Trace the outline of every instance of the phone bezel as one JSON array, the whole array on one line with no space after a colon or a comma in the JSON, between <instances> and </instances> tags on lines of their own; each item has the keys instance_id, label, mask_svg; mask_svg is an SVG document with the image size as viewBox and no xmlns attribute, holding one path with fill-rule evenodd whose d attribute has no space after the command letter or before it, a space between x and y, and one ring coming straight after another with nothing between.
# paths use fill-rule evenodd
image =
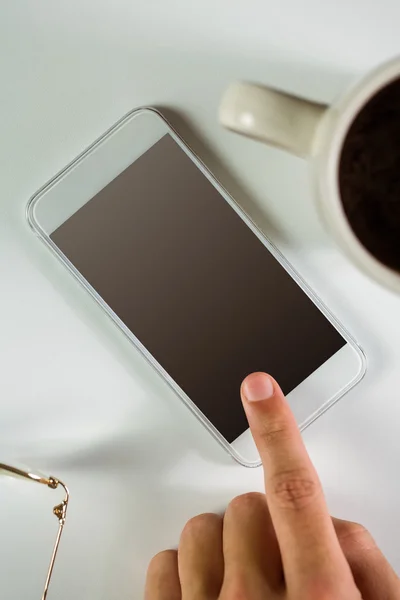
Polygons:
<instances>
[{"instance_id":1,"label":"phone bezel","mask_svg":"<svg viewBox=\"0 0 400 600\"><path fill-rule=\"evenodd\" d=\"M199 158L188 146L158 110L151 107L143 107L129 112L30 198L27 208L27 220L32 229L91 295L135 346L166 381L221 445L241 464L248 467L259 466L260 459L248 429L230 444L202 412L177 384L98 294L50 238L52 231L87 202L101 189L135 160L131 146L124 156L112 177L108 177L105 171L97 168L109 181L102 181L96 176L97 189L84 192L82 197L74 193L74 201L79 203L72 207L65 203L65 197L72 198L67 184L68 177L90 159L96 166L95 154L111 139L116 140L116 136L140 119L154 122L154 128L138 140L134 150L138 157L149 148L164 134L168 133L189 157L269 251L338 331L346 341L346 345L291 392L287 397L302 430L308 426L358 382L362 379L366 369L365 355L357 343L288 262L277 248L262 232L215 178ZM46 225L39 222L37 213L41 202L42 221L47 219ZM121 144L122 151L129 140L127 135L127 141ZM44 198L48 204L42 212Z\"/></svg>"}]
</instances>

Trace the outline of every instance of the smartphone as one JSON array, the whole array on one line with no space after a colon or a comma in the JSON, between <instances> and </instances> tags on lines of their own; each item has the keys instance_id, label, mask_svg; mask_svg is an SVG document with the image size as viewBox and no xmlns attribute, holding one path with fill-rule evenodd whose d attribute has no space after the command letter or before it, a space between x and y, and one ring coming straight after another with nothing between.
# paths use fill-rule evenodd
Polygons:
<instances>
[{"instance_id":1,"label":"smartphone","mask_svg":"<svg viewBox=\"0 0 400 600\"><path fill-rule=\"evenodd\" d=\"M241 380L252 371L268 371L280 382L301 428L305 427L362 378L365 368L363 353L355 342L276 249L262 234L158 111L150 107L130 112L35 195L28 204L27 217L32 228L109 315L120 329L142 353L225 449L244 466L256 466L260 460L249 430L239 396Z\"/></svg>"}]
</instances>

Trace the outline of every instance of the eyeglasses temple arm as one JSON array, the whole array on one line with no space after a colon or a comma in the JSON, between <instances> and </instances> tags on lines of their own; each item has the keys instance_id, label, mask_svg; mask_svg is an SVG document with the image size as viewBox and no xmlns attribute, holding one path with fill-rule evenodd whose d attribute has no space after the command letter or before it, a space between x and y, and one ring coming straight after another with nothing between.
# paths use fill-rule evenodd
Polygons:
<instances>
[{"instance_id":1,"label":"eyeglasses temple arm","mask_svg":"<svg viewBox=\"0 0 400 600\"><path fill-rule=\"evenodd\" d=\"M50 477L48 485L51 489L56 489L58 485L62 486L65 492L65 497L61 504L54 507L53 512L59 521L59 526L56 539L53 550L45 583L44 591L42 596L42 600L46 600L50 582L59 546L61 536L63 531L69 499L69 490L62 482Z\"/></svg>"}]
</instances>

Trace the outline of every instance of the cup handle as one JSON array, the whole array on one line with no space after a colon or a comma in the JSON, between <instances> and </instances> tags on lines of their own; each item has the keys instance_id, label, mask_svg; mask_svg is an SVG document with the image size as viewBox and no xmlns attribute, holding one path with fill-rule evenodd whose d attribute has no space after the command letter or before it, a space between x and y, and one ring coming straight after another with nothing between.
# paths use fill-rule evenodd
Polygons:
<instances>
[{"instance_id":1,"label":"cup handle","mask_svg":"<svg viewBox=\"0 0 400 600\"><path fill-rule=\"evenodd\" d=\"M243 82L235 82L228 87L222 98L219 111L219 119L223 126L231 130L246 136L286 150L301 157L306 157L311 154L313 142L318 125L328 106L316 103L265 87Z\"/></svg>"}]
</instances>

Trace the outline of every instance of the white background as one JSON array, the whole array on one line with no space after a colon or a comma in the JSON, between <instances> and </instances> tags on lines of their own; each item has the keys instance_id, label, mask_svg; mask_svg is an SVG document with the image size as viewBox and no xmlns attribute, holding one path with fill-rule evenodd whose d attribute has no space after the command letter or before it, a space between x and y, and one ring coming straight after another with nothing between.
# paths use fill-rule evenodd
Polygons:
<instances>
[{"instance_id":1,"label":"white background","mask_svg":"<svg viewBox=\"0 0 400 600\"><path fill-rule=\"evenodd\" d=\"M321 229L312 204L306 163L219 129L216 117L219 98L228 82L239 77L270 84L329 103L357 77L379 62L399 53L400 4L387 0L367 4L363 1L271 0L185 2L181 0L136 2L131 0L54 2L49 0L2 2L0 6L0 454L3 460L22 462L65 479L71 489L71 506L50 598L124 599L141 597L146 566L152 554L176 541L186 519L200 511L221 510L236 493L262 488L262 471L244 469L231 461L142 360L117 333L91 301L27 228L23 211L30 195L129 109L144 104L161 107L178 130L233 195L280 248L365 349L369 364L366 379L305 432L306 443L324 484L331 511L338 516L363 522L369 527L393 564L400 571L400 467L400 299L367 280L336 250ZM50 509L58 494L36 485L3 479L0 485L0 519L1 595L10 599L39 598L56 525Z\"/></svg>"}]
</instances>

